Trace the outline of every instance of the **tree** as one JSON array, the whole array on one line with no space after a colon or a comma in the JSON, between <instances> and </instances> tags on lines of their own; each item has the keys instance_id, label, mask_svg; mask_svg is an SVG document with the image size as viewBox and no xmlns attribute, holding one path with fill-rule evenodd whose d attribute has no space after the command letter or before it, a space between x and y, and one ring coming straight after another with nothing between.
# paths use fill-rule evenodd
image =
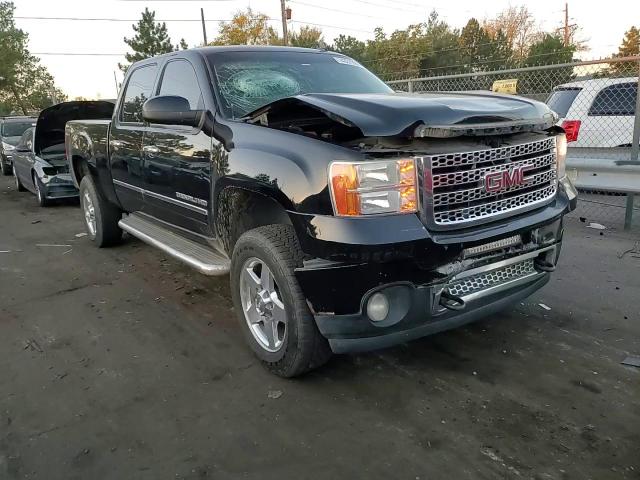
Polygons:
<instances>
[{"instance_id":1,"label":"tree","mask_svg":"<svg viewBox=\"0 0 640 480\"><path fill-rule=\"evenodd\" d=\"M334 44L331 48L332 50L350 57L360 62L364 62L366 59L366 43L352 36L346 36L340 33L340 36L334 39Z\"/></svg>"},{"instance_id":2,"label":"tree","mask_svg":"<svg viewBox=\"0 0 640 480\"><path fill-rule=\"evenodd\" d=\"M290 45L295 47L312 48L319 48L321 43L323 43L322 31L316 27L304 26L297 32L293 31L290 36L289 41Z\"/></svg>"},{"instance_id":3,"label":"tree","mask_svg":"<svg viewBox=\"0 0 640 480\"><path fill-rule=\"evenodd\" d=\"M146 8L137 24L132 25L135 35L131 38L124 37L124 41L133 51L133 53L126 53L125 57L129 64L118 64L120 69L125 73L130 64L147 58L181 49L185 49L189 47L182 38L178 46L174 47L169 36L165 21L161 23L155 21L155 11L150 11Z\"/></svg>"},{"instance_id":4,"label":"tree","mask_svg":"<svg viewBox=\"0 0 640 480\"><path fill-rule=\"evenodd\" d=\"M491 60L491 39L485 30L475 18L471 18L462 30L459 39L460 52L466 69L470 71L476 71L484 69L487 62Z\"/></svg>"},{"instance_id":5,"label":"tree","mask_svg":"<svg viewBox=\"0 0 640 480\"><path fill-rule=\"evenodd\" d=\"M16 28L13 15L15 8L12 2L0 2L0 111L7 113L18 111L26 115L35 110L40 110L50 105L55 101L62 101L66 98L63 92L55 87L54 79L44 66L40 65L38 58L30 54L27 48L28 35L20 29Z\"/></svg>"},{"instance_id":6,"label":"tree","mask_svg":"<svg viewBox=\"0 0 640 480\"><path fill-rule=\"evenodd\" d=\"M250 7L245 10L236 12L231 20L227 22L220 22L219 34L210 45L259 45L282 44L282 40L278 36L275 30L268 25L269 16L258 12L254 12Z\"/></svg>"},{"instance_id":7,"label":"tree","mask_svg":"<svg viewBox=\"0 0 640 480\"><path fill-rule=\"evenodd\" d=\"M535 40L539 30L532 13L524 5L519 7L511 6L498 14L495 18L484 21L484 27L487 32L492 38L496 37L498 31L501 29L509 45L517 59L523 59L526 55L530 46Z\"/></svg>"},{"instance_id":8,"label":"tree","mask_svg":"<svg viewBox=\"0 0 640 480\"><path fill-rule=\"evenodd\" d=\"M541 38L530 46L526 58L522 61L523 66L530 66L542 64L567 63L572 61L573 55L576 49L575 45L564 46L563 39L556 34L544 33Z\"/></svg>"},{"instance_id":9,"label":"tree","mask_svg":"<svg viewBox=\"0 0 640 480\"><path fill-rule=\"evenodd\" d=\"M453 29L444 21L440 19L437 11L432 11L429 16L424 28L425 49L420 62L420 67L421 71L432 69L437 69L436 74L443 74L448 72L461 62L459 47L459 30Z\"/></svg>"},{"instance_id":10,"label":"tree","mask_svg":"<svg viewBox=\"0 0 640 480\"><path fill-rule=\"evenodd\" d=\"M625 34L621 44L618 48L618 53L614 54L613 57L619 57L636 56L640 55L640 30L633 25ZM612 63L610 67L611 71L618 74L623 74L632 72L636 67L637 63L633 62L621 62L617 63Z\"/></svg>"}]
</instances>

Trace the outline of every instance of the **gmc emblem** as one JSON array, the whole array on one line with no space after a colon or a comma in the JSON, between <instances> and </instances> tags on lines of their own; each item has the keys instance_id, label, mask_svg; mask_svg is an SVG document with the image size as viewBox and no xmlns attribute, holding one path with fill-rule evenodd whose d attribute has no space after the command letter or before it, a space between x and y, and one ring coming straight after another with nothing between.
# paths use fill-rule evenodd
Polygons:
<instances>
[{"instance_id":1,"label":"gmc emblem","mask_svg":"<svg viewBox=\"0 0 640 480\"><path fill-rule=\"evenodd\" d=\"M524 178L524 173L533 168L531 165L524 165L507 170L496 172L487 173L484 177L484 184L486 192L498 192L513 186L522 185L526 184L528 180Z\"/></svg>"}]
</instances>

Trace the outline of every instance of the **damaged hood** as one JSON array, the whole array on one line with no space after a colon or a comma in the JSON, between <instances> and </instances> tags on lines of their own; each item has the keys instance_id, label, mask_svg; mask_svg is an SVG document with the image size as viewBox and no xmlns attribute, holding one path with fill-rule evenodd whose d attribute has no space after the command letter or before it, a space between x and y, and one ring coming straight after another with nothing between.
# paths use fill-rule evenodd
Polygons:
<instances>
[{"instance_id":1,"label":"damaged hood","mask_svg":"<svg viewBox=\"0 0 640 480\"><path fill-rule=\"evenodd\" d=\"M477 134L479 129L483 134L492 134L550 128L556 121L555 114L543 103L521 97L484 92L442 92L423 94L307 94L288 97L269 104L247 116L248 120L266 119L268 124L284 122L284 117L298 107L306 110L310 108L346 125L358 128L364 136L433 136L438 137Z\"/></svg>"},{"instance_id":2,"label":"damaged hood","mask_svg":"<svg viewBox=\"0 0 640 480\"><path fill-rule=\"evenodd\" d=\"M47 148L52 146L64 144L65 138L65 126L68 121L75 120L106 119L111 119L115 105L113 101L106 100L104 101L74 101L61 103L42 110L37 120L34 141L34 150L37 155Z\"/></svg>"}]
</instances>

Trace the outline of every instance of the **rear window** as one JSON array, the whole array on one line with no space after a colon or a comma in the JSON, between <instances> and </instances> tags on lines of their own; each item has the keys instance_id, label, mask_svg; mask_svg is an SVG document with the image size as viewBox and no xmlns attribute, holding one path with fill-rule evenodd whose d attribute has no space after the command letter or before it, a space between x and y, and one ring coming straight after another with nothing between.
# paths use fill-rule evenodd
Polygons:
<instances>
[{"instance_id":1,"label":"rear window","mask_svg":"<svg viewBox=\"0 0 640 480\"><path fill-rule=\"evenodd\" d=\"M18 137L22 135L27 129L34 125L34 121L30 121L26 122L6 122L2 124L2 137Z\"/></svg>"},{"instance_id":2,"label":"rear window","mask_svg":"<svg viewBox=\"0 0 640 480\"><path fill-rule=\"evenodd\" d=\"M637 93L637 83L621 83L606 87L599 92L595 98L591 106L588 114L591 116L633 116L635 113L635 109Z\"/></svg>"},{"instance_id":3,"label":"rear window","mask_svg":"<svg viewBox=\"0 0 640 480\"><path fill-rule=\"evenodd\" d=\"M559 88L553 91L545 103L562 118L566 117L569 110L575 99L581 90L581 88L573 87L569 88Z\"/></svg>"}]
</instances>

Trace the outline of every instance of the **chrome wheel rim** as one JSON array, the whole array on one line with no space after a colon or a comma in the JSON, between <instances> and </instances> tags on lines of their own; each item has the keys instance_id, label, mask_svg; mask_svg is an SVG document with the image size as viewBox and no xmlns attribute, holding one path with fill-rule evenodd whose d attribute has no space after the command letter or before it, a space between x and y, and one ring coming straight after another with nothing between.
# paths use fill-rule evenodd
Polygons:
<instances>
[{"instance_id":1,"label":"chrome wheel rim","mask_svg":"<svg viewBox=\"0 0 640 480\"><path fill-rule=\"evenodd\" d=\"M40 184L34 176L34 183L35 183L38 201L41 203L42 201L42 197L43 197Z\"/></svg>"},{"instance_id":2,"label":"chrome wheel rim","mask_svg":"<svg viewBox=\"0 0 640 480\"><path fill-rule=\"evenodd\" d=\"M85 222L89 231L90 235L95 236L96 232L96 226L95 209L92 202L91 198L88 192L85 192L83 196L83 207Z\"/></svg>"},{"instance_id":3,"label":"chrome wheel rim","mask_svg":"<svg viewBox=\"0 0 640 480\"><path fill-rule=\"evenodd\" d=\"M269 352L276 352L281 349L284 344L287 333L287 316L280 291L272 273L265 263L258 258L252 257L244 262L240 276L240 297L244 316L250 331L260 347Z\"/></svg>"}]
</instances>

